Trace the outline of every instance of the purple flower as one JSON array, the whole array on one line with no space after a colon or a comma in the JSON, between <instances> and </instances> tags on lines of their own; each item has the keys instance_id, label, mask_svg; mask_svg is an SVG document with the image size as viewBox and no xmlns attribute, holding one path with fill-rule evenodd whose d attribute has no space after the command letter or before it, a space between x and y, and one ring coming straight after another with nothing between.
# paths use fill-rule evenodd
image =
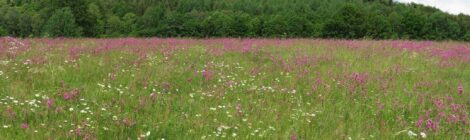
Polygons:
<instances>
[{"instance_id":1,"label":"purple flower","mask_svg":"<svg viewBox=\"0 0 470 140\"><path fill-rule=\"evenodd\" d=\"M30 127L29 126L27 123L22 123L21 126L22 129L26 129Z\"/></svg>"},{"instance_id":2,"label":"purple flower","mask_svg":"<svg viewBox=\"0 0 470 140\"><path fill-rule=\"evenodd\" d=\"M298 138L296 134L294 133L292 133L290 139L291 140L297 140Z\"/></svg>"},{"instance_id":3,"label":"purple flower","mask_svg":"<svg viewBox=\"0 0 470 140\"><path fill-rule=\"evenodd\" d=\"M213 76L213 72L207 69L206 69L202 71L202 74L205 80L207 81L211 80Z\"/></svg>"},{"instance_id":4,"label":"purple flower","mask_svg":"<svg viewBox=\"0 0 470 140\"><path fill-rule=\"evenodd\" d=\"M464 88L463 90L463 85L461 84L459 84L458 88L458 92L461 96L462 95L464 91L463 92Z\"/></svg>"},{"instance_id":5,"label":"purple flower","mask_svg":"<svg viewBox=\"0 0 470 140\"><path fill-rule=\"evenodd\" d=\"M67 92L64 92L63 96L64 100L68 101L69 100L70 100L72 96Z\"/></svg>"},{"instance_id":6,"label":"purple flower","mask_svg":"<svg viewBox=\"0 0 470 140\"><path fill-rule=\"evenodd\" d=\"M48 99L46 102L46 103L48 107L48 109L54 106L53 105L54 100L52 99Z\"/></svg>"},{"instance_id":7,"label":"purple flower","mask_svg":"<svg viewBox=\"0 0 470 140\"><path fill-rule=\"evenodd\" d=\"M418 121L416 123L416 127L421 128L424 121L423 117L420 117Z\"/></svg>"},{"instance_id":8,"label":"purple flower","mask_svg":"<svg viewBox=\"0 0 470 140\"><path fill-rule=\"evenodd\" d=\"M427 129L431 129L435 131L438 130L438 125L439 125L437 121L435 123L432 119L428 119L426 123L426 125Z\"/></svg>"}]
</instances>

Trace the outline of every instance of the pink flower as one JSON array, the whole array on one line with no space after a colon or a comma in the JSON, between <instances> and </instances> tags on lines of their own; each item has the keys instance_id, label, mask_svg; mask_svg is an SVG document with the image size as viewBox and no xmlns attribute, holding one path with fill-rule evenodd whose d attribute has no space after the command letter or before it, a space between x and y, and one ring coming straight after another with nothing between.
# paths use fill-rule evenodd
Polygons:
<instances>
[{"instance_id":1,"label":"pink flower","mask_svg":"<svg viewBox=\"0 0 470 140\"><path fill-rule=\"evenodd\" d=\"M64 100L68 100L67 101L71 99L71 95L67 92L66 91L63 95Z\"/></svg>"},{"instance_id":2,"label":"pink flower","mask_svg":"<svg viewBox=\"0 0 470 140\"><path fill-rule=\"evenodd\" d=\"M442 109L444 105L442 104L444 104L442 100L440 99L438 100L434 100L433 102L435 106L438 110L441 110Z\"/></svg>"},{"instance_id":3,"label":"pink flower","mask_svg":"<svg viewBox=\"0 0 470 140\"><path fill-rule=\"evenodd\" d=\"M205 80L207 81L211 80L213 76L213 72L209 70L206 69L202 71L202 74Z\"/></svg>"},{"instance_id":4,"label":"pink flower","mask_svg":"<svg viewBox=\"0 0 470 140\"><path fill-rule=\"evenodd\" d=\"M416 127L421 128L424 121L423 117L420 117L418 121L416 123Z\"/></svg>"},{"instance_id":5,"label":"pink flower","mask_svg":"<svg viewBox=\"0 0 470 140\"><path fill-rule=\"evenodd\" d=\"M463 86L462 84L459 84L458 88L458 92L461 96L463 93L463 89L464 91Z\"/></svg>"},{"instance_id":6,"label":"pink flower","mask_svg":"<svg viewBox=\"0 0 470 140\"><path fill-rule=\"evenodd\" d=\"M456 123L460 121L460 120L459 116L454 114L450 114L447 118L447 122L450 123Z\"/></svg>"},{"instance_id":7,"label":"pink flower","mask_svg":"<svg viewBox=\"0 0 470 140\"><path fill-rule=\"evenodd\" d=\"M242 108L240 103L239 102L236 106L237 113L240 115L242 115L242 112L243 114Z\"/></svg>"},{"instance_id":8,"label":"pink flower","mask_svg":"<svg viewBox=\"0 0 470 140\"><path fill-rule=\"evenodd\" d=\"M80 93L79 89L73 89L71 92L71 94L72 98L77 99L78 99L78 97Z\"/></svg>"},{"instance_id":9,"label":"pink flower","mask_svg":"<svg viewBox=\"0 0 470 140\"><path fill-rule=\"evenodd\" d=\"M54 106L53 105L54 100L52 99L48 99L46 102L46 103L48 107L48 109Z\"/></svg>"},{"instance_id":10,"label":"pink flower","mask_svg":"<svg viewBox=\"0 0 470 140\"><path fill-rule=\"evenodd\" d=\"M22 129L26 129L29 128L29 125L25 123L22 123L21 126Z\"/></svg>"},{"instance_id":11,"label":"pink flower","mask_svg":"<svg viewBox=\"0 0 470 140\"><path fill-rule=\"evenodd\" d=\"M296 134L294 133L292 133L290 139L291 140L297 140L298 138Z\"/></svg>"},{"instance_id":12,"label":"pink flower","mask_svg":"<svg viewBox=\"0 0 470 140\"><path fill-rule=\"evenodd\" d=\"M427 128L430 129L434 130L434 131L438 129L438 124L439 126L438 122L433 122L433 120L432 119L428 119L426 125Z\"/></svg>"},{"instance_id":13,"label":"pink flower","mask_svg":"<svg viewBox=\"0 0 470 140\"><path fill-rule=\"evenodd\" d=\"M157 99L157 94L155 93L151 93L150 96L152 101L155 102Z\"/></svg>"}]
</instances>

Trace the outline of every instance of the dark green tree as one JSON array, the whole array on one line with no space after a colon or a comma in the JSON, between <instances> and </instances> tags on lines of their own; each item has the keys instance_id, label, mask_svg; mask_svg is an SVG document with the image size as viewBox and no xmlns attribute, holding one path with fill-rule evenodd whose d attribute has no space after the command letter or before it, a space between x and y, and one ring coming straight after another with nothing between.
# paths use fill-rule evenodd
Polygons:
<instances>
[{"instance_id":1,"label":"dark green tree","mask_svg":"<svg viewBox=\"0 0 470 140\"><path fill-rule=\"evenodd\" d=\"M326 23L323 33L324 37L345 38L360 38L364 37L365 33L365 22L366 20L364 12L357 6L352 4L347 4L342 8L341 8L337 14L333 16L333 18Z\"/></svg>"},{"instance_id":2,"label":"dark green tree","mask_svg":"<svg viewBox=\"0 0 470 140\"><path fill-rule=\"evenodd\" d=\"M77 24L75 21L75 18L70 8L67 7L56 10L54 13L48 20L46 25L45 25L43 34L46 36L55 37L76 37L81 35L82 34L82 30Z\"/></svg>"},{"instance_id":3,"label":"dark green tree","mask_svg":"<svg viewBox=\"0 0 470 140\"><path fill-rule=\"evenodd\" d=\"M93 3L89 3L87 7L87 22L92 23L92 27L93 32L90 32L91 36L95 36L99 37L104 35L105 31L104 26L105 28L105 22L103 19L103 14L100 9L100 8L97 4Z\"/></svg>"},{"instance_id":4,"label":"dark green tree","mask_svg":"<svg viewBox=\"0 0 470 140\"><path fill-rule=\"evenodd\" d=\"M205 37L213 36L216 37L228 37L235 34L234 33L235 31L233 27L235 22L234 23L234 19L229 15L231 14L227 14L224 12L220 11L217 11L210 13L204 20L202 23L201 22Z\"/></svg>"},{"instance_id":5,"label":"dark green tree","mask_svg":"<svg viewBox=\"0 0 470 140\"><path fill-rule=\"evenodd\" d=\"M122 37L122 33L125 29L125 24L119 17L115 15L111 15L107 20L106 25L106 36L109 37Z\"/></svg>"},{"instance_id":6,"label":"dark green tree","mask_svg":"<svg viewBox=\"0 0 470 140\"><path fill-rule=\"evenodd\" d=\"M419 11L409 10L411 11L406 11L403 15L403 19L402 19L400 28L402 31L402 33L401 38L408 39L423 39L425 35L425 30L426 16L421 13L417 12Z\"/></svg>"},{"instance_id":7,"label":"dark green tree","mask_svg":"<svg viewBox=\"0 0 470 140\"><path fill-rule=\"evenodd\" d=\"M165 13L165 9L163 7L159 6L155 6L147 9L142 17L138 20L137 24L138 30L138 35L141 36L158 36L158 33L159 35L161 29L159 26L164 18Z\"/></svg>"},{"instance_id":8,"label":"dark green tree","mask_svg":"<svg viewBox=\"0 0 470 140\"><path fill-rule=\"evenodd\" d=\"M371 15L369 16L368 17L365 26L366 32L365 36L369 38L376 39L382 39L391 38L392 34L393 34L392 30L392 26L387 18L388 17L386 17L382 15Z\"/></svg>"},{"instance_id":9,"label":"dark green tree","mask_svg":"<svg viewBox=\"0 0 470 140\"><path fill-rule=\"evenodd\" d=\"M8 31L2 27L0 25L0 37L5 36L9 35L8 34Z\"/></svg>"}]
</instances>

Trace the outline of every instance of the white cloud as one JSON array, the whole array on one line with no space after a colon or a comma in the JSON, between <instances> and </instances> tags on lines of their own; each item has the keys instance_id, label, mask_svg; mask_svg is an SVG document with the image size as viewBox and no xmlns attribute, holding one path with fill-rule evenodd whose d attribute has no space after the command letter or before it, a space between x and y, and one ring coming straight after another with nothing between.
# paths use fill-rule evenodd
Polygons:
<instances>
[{"instance_id":1,"label":"white cloud","mask_svg":"<svg viewBox=\"0 0 470 140\"><path fill-rule=\"evenodd\" d=\"M454 14L464 13L465 14L470 15L470 0L397 0L395 1L407 3L413 2L429 6L435 7L449 13Z\"/></svg>"}]
</instances>

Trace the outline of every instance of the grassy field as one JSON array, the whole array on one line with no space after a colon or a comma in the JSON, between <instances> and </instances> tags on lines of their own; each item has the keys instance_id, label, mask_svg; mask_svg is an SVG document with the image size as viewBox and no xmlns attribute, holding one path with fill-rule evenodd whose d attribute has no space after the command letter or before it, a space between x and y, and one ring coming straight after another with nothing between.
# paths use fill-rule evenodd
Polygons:
<instances>
[{"instance_id":1,"label":"grassy field","mask_svg":"<svg viewBox=\"0 0 470 140\"><path fill-rule=\"evenodd\" d=\"M203 40L185 39L135 39L131 38L115 39L28 39L0 38L0 139L222 139L380 139L466 139L470 137L469 109L470 105L470 43L448 42L384 41L322 40L298 39L207 39Z\"/></svg>"}]
</instances>

